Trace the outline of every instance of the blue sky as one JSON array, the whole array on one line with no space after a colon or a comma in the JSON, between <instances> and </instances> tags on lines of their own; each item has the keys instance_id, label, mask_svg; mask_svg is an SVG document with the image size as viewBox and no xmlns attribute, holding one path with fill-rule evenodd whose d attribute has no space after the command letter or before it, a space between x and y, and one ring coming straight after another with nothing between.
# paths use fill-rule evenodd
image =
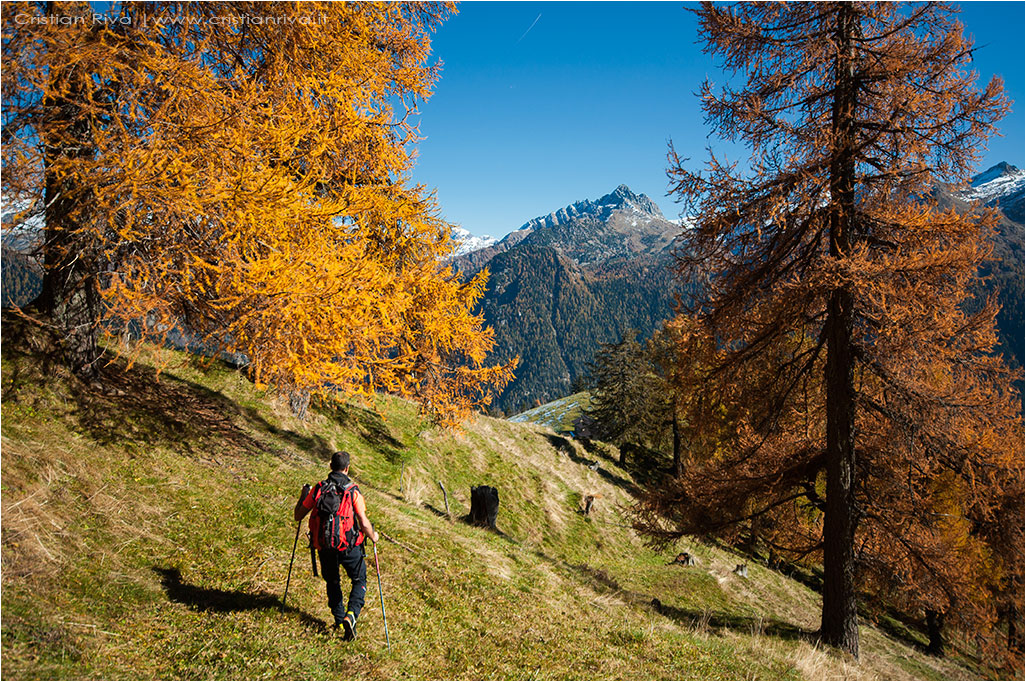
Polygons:
<instances>
[{"instance_id":1,"label":"blue sky","mask_svg":"<svg viewBox=\"0 0 1026 682\"><path fill-rule=\"evenodd\" d=\"M419 155L413 179L437 190L443 217L477 235L502 236L535 216L549 213L577 200L598 198L623 183L655 200L670 219L680 210L667 195L666 154L669 139L698 166L706 157L705 148L711 143L695 93L706 76L722 83L723 73L701 51L695 21L680 2L464 2L433 38L433 55L445 63L431 100L421 106ZM983 81L1000 74L1013 102L1013 112L1000 123L1004 138L993 138L982 157L981 170L1001 161L1024 167L1024 38L1026 2L963 2L961 19L977 42L976 67Z\"/></svg>"}]
</instances>

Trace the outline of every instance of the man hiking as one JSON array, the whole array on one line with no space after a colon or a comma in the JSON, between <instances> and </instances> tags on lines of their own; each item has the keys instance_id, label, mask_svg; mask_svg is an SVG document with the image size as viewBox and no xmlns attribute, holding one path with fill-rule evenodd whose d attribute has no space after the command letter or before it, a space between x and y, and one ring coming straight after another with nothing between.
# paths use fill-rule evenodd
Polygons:
<instances>
[{"instance_id":1,"label":"man hiking","mask_svg":"<svg viewBox=\"0 0 1026 682\"><path fill-rule=\"evenodd\" d=\"M367 516L364 498L356 485L349 477L350 454L340 450L332 455L330 463L331 471L328 478L312 488L307 483L293 513L297 524L312 510L309 526L313 547L318 550L322 576L325 580L329 607L334 618L334 627L343 629L343 639L347 642L356 638L356 622L365 600L366 586L366 570L363 547L364 540L369 537L376 545L378 536ZM340 581L340 567L344 569L352 584L347 607L344 601Z\"/></svg>"}]
</instances>

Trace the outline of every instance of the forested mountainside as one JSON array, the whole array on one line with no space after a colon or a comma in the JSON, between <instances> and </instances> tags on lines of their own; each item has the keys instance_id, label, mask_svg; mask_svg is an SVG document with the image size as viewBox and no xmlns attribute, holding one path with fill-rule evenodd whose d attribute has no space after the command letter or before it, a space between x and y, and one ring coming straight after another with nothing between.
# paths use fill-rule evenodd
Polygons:
<instances>
[{"instance_id":1,"label":"forested mountainside","mask_svg":"<svg viewBox=\"0 0 1026 682\"><path fill-rule=\"evenodd\" d=\"M478 308L497 333L493 359L521 357L516 379L493 401L493 406L505 413L517 412L571 392L574 382L587 373L587 367L600 344L615 342L627 329L637 329L644 338L672 313L675 293L682 289L671 273L674 241L681 227L665 218L652 200L623 186L595 201L580 201L545 216L533 219L499 242L457 258L455 263L467 275L487 266L491 275L486 293Z\"/></svg>"},{"instance_id":2,"label":"forested mountainside","mask_svg":"<svg viewBox=\"0 0 1026 682\"><path fill-rule=\"evenodd\" d=\"M505 413L519 412L571 393L576 381L583 375L600 344L618 341L626 329L636 329L644 339L672 314L675 294L685 294L687 286L676 280L670 271L675 238L682 228L667 220L648 197L635 194L623 185L599 200L578 202L556 212L530 221L503 239L457 257L454 262L468 275L487 266L492 276L479 309L496 332L495 360L521 356L516 378L492 404ZM977 175L968 189L939 186L935 192L941 206L953 206L960 211L972 210L974 201L1000 209L995 261L983 269L977 300L995 291L1002 308L998 318L1000 350L1013 366L1022 366L1023 330L1023 171L1004 163Z\"/></svg>"},{"instance_id":3,"label":"forested mountainside","mask_svg":"<svg viewBox=\"0 0 1026 682\"><path fill-rule=\"evenodd\" d=\"M941 206L953 206L960 211L972 210L970 202L979 201L984 206L998 208L997 237L994 250L994 261L983 268L981 274L985 278L978 284L976 297L978 302L994 291L1002 308L997 317L1000 351L1014 367L1023 367L1024 327L1024 185L1026 181L1026 172L1006 163L1001 163L976 176L967 191L940 186L935 192Z\"/></svg>"},{"instance_id":4,"label":"forested mountainside","mask_svg":"<svg viewBox=\"0 0 1026 682\"><path fill-rule=\"evenodd\" d=\"M14 305L20 306L32 301L41 291L42 275L40 267L35 259L12 248L4 245L2 249L2 303L5 308Z\"/></svg>"},{"instance_id":5,"label":"forested mountainside","mask_svg":"<svg viewBox=\"0 0 1026 682\"><path fill-rule=\"evenodd\" d=\"M487 294L480 307L488 325L495 329L497 342L492 354L497 358L521 357L517 378L493 403L507 414L569 393L575 380L585 374L599 344L617 341L627 329L637 329L647 337L672 310L675 283L669 269L670 257L640 257L602 266L582 267L561 254L554 246L529 245L498 255L489 264L491 275Z\"/></svg>"}]
</instances>

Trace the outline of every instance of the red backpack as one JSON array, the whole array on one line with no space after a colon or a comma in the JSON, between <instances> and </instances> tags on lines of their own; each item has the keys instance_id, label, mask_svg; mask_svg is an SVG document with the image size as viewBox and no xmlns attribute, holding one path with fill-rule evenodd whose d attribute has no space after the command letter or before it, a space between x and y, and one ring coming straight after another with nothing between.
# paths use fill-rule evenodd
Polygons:
<instances>
[{"instance_id":1,"label":"red backpack","mask_svg":"<svg viewBox=\"0 0 1026 682\"><path fill-rule=\"evenodd\" d=\"M360 545L363 541L363 534L355 520L355 495L358 489L355 483L351 480L340 486L330 478L318 484L315 494L316 507L320 524L319 537L321 549L333 548L340 551Z\"/></svg>"}]
</instances>

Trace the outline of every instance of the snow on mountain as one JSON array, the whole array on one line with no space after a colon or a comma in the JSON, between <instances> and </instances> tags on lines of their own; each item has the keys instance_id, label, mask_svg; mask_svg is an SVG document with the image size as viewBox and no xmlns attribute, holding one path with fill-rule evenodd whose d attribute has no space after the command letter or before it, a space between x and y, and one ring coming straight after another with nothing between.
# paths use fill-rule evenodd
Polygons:
<instances>
[{"instance_id":1,"label":"snow on mountain","mask_svg":"<svg viewBox=\"0 0 1026 682\"><path fill-rule=\"evenodd\" d=\"M453 257L473 255L472 260L479 265L496 254L509 250L528 238L537 239L545 234L543 241L555 241L569 247L568 241L581 244L603 238L595 233L596 226L604 225L610 233L604 238L623 243L646 240L648 245L634 244L631 250L664 248L669 239L653 237L653 233L676 234L679 228L665 218L658 206L647 195L634 193L625 185L621 185L612 192L596 200L581 200L546 215L534 218L498 240L488 237L478 238L459 228L453 230L454 239L459 245ZM476 253L489 247L495 248L482 254ZM558 236L547 234L552 231L561 231ZM573 226L577 227L568 233L561 232Z\"/></svg>"},{"instance_id":2,"label":"snow on mountain","mask_svg":"<svg viewBox=\"0 0 1026 682\"><path fill-rule=\"evenodd\" d=\"M544 216L537 217L529 221L507 237L513 237L515 242L522 240L529 233L535 230L555 227L585 216L606 220L615 211L627 212L666 220L660 209L648 196L635 194L625 185L621 184L612 192L596 200L582 200Z\"/></svg>"},{"instance_id":3,"label":"snow on mountain","mask_svg":"<svg viewBox=\"0 0 1026 682\"><path fill-rule=\"evenodd\" d=\"M665 251L680 233L680 226L666 219L657 205L646 195L633 193L626 185L621 185L613 191L595 200L579 201L546 215L531 220L496 244L495 249L499 251L509 250L524 241L539 246L550 246L578 265L604 263L612 260L629 259L645 254L654 255Z\"/></svg>"},{"instance_id":4,"label":"snow on mountain","mask_svg":"<svg viewBox=\"0 0 1026 682\"><path fill-rule=\"evenodd\" d=\"M489 247L496 243L496 239L488 235L481 237L473 235L468 231L462 228L454 226L452 230L452 236L456 247L451 257L455 258L464 255Z\"/></svg>"},{"instance_id":5,"label":"snow on mountain","mask_svg":"<svg viewBox=\"0 0 1026 682\"><path fill-rule=\"evenodd\" d=\"M996 199L1003 199L1007 197L1012 197L1016 194L1022 195L1026 186L1026 172L1006 163L1002 162L978 175L972 180L970 188L964 194L965 199L976 200L988 203Z\"/></svg>"}]
</instances>

